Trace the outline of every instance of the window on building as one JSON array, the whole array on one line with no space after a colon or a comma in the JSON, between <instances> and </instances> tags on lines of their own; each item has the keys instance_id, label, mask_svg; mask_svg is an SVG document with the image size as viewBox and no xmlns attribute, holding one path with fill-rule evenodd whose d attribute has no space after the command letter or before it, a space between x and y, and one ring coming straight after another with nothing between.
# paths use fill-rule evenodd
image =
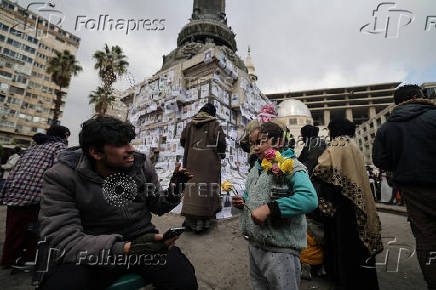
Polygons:
<instances>
[{"instance_id":1,"label":"window on building","mask_svg":"<svg viewBox=\"0 0 436 290\"><path fill-rule=\"evenodd\" d=\"M6 37L0 34L0 41L3 42L4 42L5 38Z\"/></svg>"},{"instance_id":2,"label":"window on building","mask_svg":"<svg viewBox=\"0 0 436 290\"><path fill-rule=\"evenodd\" d=\"M37 38L34 38L30 36L27 36L27 41L28 41L35 44L38 42Z\"/></svg>"},{"instance_id":3,"label":"window on building","mask_svg":"<svg viewBox=\"0 0 436 290\"><path fill-rule=\"evenodd\" d=\"M14 75L13 81L16 82L17 82L25 84L27 83L27 77L22 75Z\"/></svg>"},{"instance_id":4,"label":"window on building","mask_svg":"<svg viewBox=\"0 0 436 290\"><path fill-rule=\"evenodd\" d=\"M7 128L13 128L15 127L15 123L13 122L2 120L0 120L0 127Z\"/></svg>"},{"instance_id":5,"label":"window on building","mask_svg":"<svg viewBox=\"0 0 436 290\"><path fill-rule=\"evenodd\" d=\"M11 34L17 36L15 37L23 38L24 34L23 32L15 30L15 29L11 27L10 30L10 32Z\"/></svg>"},{"instance_id":6,"label":"window on building","mask_svg":"<svg viewBox=\"0 0 436 290\"><path fill-rule=\"evenodd\" d=\"M21 103L21 102L20 100L9 96L7 100L7 103L18 105L22 104Z\"/></svg>"},{"instance_id":7,"label":"window on building","mask_svg":"<svg viewBox=\"0 0 436 290\"><path fill-rule=\"evenodd\" d=\"M25 89L23 88L19 88L14 86L10 86L9 92L15 94L24 95Z\"/></svg>"},{"instance_id":8,"label":"window on building","mask_svg":"<svg viewBox=\"0 0 436 290\"><path fill-rule=\"evenodd\" d=\"M16 54L15 52L7 48L4 48L3 50L3 54L8 55L15 58Z\"/></svg>"},{"instance_id":9,"label":"window on building","mask_svg":"<svg viewBox=\"0 0 436 290\"><path fill-rule=\"evenodd\" d=\"M9 138L5 136L0 136L0 144L9 144L10 142L10 138Z\"/></svg>"},{"instance_id":10,"label":"window on building","mask_svg":"<svg viewBox=\"0 0 436 290\"><path fill-rule=\"evenodd\" d=\"M0 77L4 78L5 79L11 80L12 78L12 74L8 72L4 71L0 71Z\"/></svg>"},{"instance_id":11,"label":"window on building","mask_svg":"<svg viewBox=\"0 0 436 290\"><path fill-rule=\"evenodd\" d=\"M7 83L0 82L0 89L8 89L9 88L9 84Z\"/></svg>"},{"instance_id":12,"label":"window on building","mask_svg":"<svg viewBox=\"0 0 436 290\"><path fill-rule=\"evenodd\" d=\"M16 144L27 146L31 145L31 141L30 140L22 139L16 139L14 140Z\"/></svg>"},{"instance_id":13,"label":"window on building","mask_svg":"<svg viewBox=\"0 0 436 290\"><path fill-rule=\"evenodd\" d=\"M7 41L7 43L17 48L20 48L21 47L21 43L10 38L8 38Z\"/></svg>"},{"instance_id":14,"label":"window on building","mask_svg":"<svg viewBox=\"0 0 436 290\"><path fill-rule=\"evenodd\" d=\"M6 96L1 94L0 95L0 102L4 102L4 101L6 98Z\"/></svg>"},{"instance_id":15,"label":"window on building","mask_svg":"<svg viewBox=\"0 0 436 290\"><path fill-rule=\"evenodd\" d=\"M291 125L297 125L297 119L291 118L290 118L288 122L290 126Z\"/></svg>"},{"instance_id":16,"label":"window on building","mask_svg":"<svg viewBox=\"0 0 436 290\"><path fill-rule=\"evenodd\" d=\"M10 27L2 23L0 23L0 26L1 30L6 31L4 32L8 32L10 28Z\"/></svg>"}]
</instances>

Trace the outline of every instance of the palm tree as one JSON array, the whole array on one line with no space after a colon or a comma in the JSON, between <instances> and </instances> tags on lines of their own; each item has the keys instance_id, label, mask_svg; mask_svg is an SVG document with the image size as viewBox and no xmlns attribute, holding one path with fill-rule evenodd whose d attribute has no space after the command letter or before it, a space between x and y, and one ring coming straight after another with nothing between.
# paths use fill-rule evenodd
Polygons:
<instances>
[{"instance_id":1,"label":"palm tree","mask_svg":"<svg viewBox=\"0 0 436 290\"><path fill-rule=\"evenodd\" d=\"M117 78L119 78L127 72L127 68L129 64L126 60L127 57L124 55L122 49L118 45L109 47L106 43L103 51L99 50L94 53L93 57L96 61L95 65L95 69L99 71L99 76L103 83L103 87L104 91L103 98L101 104L101 111L104 115L107 111L109 95L112 93L112 84L117 81Z\"/></svg>"},{"instance_id":2,"label":"palm tree","mask_svg":"<svg viewBox=\"0 0 436 290\"><path fill-rule=\"evenodd\" d=\"M48 61L46 72L51 75L51 80L60 88L55 91L56 96L54 112L52 124L56 124L59 118L60 113L60 109L62 102L62 96L67 94L61 90L68 87L70 83L72 76L76 76L82 69L75 57L69 50L64 50L62 53L57 51L55 56Z\"/></svg>"},{"instance_id":3,"label":"palm tree","mask_svg":"<svg viewBox=\"0 0 436 290\"><path fill-rule=\"evenodd\" d=\"M98 87L98 88L90 93L89 98L89 105L94 104L94 110L96 114L101 115L105 115L106 111L107 110L103 111L103 106L102 106L105 94L105 89L102 87ZM107 104L110 105L115 101L115 96L111 94L107 97ZM107 108L108 107L104 108L107 109Z\"/></svg>"}]
</instances>

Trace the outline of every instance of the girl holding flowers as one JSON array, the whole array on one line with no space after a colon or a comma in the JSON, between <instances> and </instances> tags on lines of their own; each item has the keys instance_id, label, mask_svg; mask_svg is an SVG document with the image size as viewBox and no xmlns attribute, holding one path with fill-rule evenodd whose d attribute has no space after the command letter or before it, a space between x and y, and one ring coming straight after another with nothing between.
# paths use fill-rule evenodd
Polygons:
<instances>
[{"instance_id":1,"label":"girl holding flowers","mask_svg":"<svg viewBox=\"0 0 436 290\"><path fill-rule=\"evenodd\" d=\"M290 149L280 152L283 142L283 131L277 124L270 122L262 124L255 146L255 151L258 158L255 166L251 169L247 178L245 194L241 197L233 197L233 203L235 207L244 208L241 217L241 225L243 234L249 237L250 267L251 282L254 289L299 289L301 270L299 255L301 250L307 246L306 229L307 225L305 215L318 207L318 199L305 167L296 159L294 151Z\"/></svg>"}]
</instances>

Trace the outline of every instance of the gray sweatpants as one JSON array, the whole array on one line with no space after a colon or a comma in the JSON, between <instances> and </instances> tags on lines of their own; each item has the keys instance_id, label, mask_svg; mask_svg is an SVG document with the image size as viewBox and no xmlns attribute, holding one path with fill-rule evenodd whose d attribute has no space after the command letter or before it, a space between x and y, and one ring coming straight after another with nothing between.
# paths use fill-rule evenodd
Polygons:
<instances>
[{"instance_id":1,"label":"gray sweatpants","mask_svg":"<svg viewBox=\"0 0 436 290\"><path fill-rule=\"evenodd\" d=\"M249 244L250 264L250 275L253 289L256 290L272 289L277 290L285 289L290 290L299 290L301 271L301 266L299 257L295 254L291 253L279 253L266 251L251 244Z\"/></svg>"}]
</instances>

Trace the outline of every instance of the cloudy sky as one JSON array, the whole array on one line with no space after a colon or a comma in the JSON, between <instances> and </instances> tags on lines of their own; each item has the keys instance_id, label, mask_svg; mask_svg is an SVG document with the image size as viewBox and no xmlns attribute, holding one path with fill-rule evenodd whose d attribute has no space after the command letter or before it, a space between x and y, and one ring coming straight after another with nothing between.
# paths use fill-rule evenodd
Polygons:
<instances>
[{"instance_id":1,"label":"cloudy sky","mask_svg":"<svg viewBox=\"0 0 436 290\"><path fill-rule=\"evenodd\" d=\"M381 6L377 13L380 24L390 15L387 39L385 33L372 33L374 24L373 11L384 1L364 0L347 1L343 0L276 0L272 1L250 0L227 0L226 11L229 25L236 34L239 55L244 59L250 44L252 51L252 57L259 78L258 85L264 93L356 85L395 81L419 83L436 80L436 4L434 0L398 0ZM87 95L99 85L99 80L93 66L92 54L106 44L121 46L130 61L129 71L137 83L151 76L161 68L163 54L167 54L175 48L178 33L191 16L193 0L137 0L71 1L51 0L66 17L61 27L82 38L77 58L85 70L72 80L67 98L66 109L62 123L72 130L71 146L76 144L80 123L90 117ZM125 31L90 31L79 25L75 28L77 19L97 19L107 13L111 19L165 19L165 31L150 31L142 30L131 32L126 35ZM131 82L124 80L114 84L117 89L127 89ZM19 5L26 6L32 1L20 0ZM383 30L384 25L379 25L376 30ZM360 27L369 24L362 32ZM426 27L427 22L434 22Z\"/></svg>"}]
</instances>

